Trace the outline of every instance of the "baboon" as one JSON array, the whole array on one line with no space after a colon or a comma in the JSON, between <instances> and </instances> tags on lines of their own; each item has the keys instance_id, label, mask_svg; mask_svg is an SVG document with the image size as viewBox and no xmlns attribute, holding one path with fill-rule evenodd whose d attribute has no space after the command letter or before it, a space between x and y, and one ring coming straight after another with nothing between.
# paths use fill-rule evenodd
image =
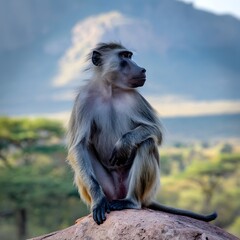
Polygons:
<instances>
[{"instance_id":1,"label":"baboon","mask_svg":"<svg viewBox=\"0 0 240 240\"><path fill-rule=\"evenodd\" d=\"M92 71L92 76L79 90L75 101L70 120L68 132L68 159L75 173L75 183L84 202L91 206L93 218L97 224L101 224L106 218L106 212L125 209L139 209L144 207L190 217L205 221L210 221L216 218L216 212L209 215L202 215L188 211L164 206L153 200L158 189L160 176L158 146L162 141L161 125L157 114L146 100L136 89L144 85L146 78L146 70L135 63L132 59L133 53L120 44L116 43L100 43L89 55L90 70Z\"/></svg>"}]
</instances>

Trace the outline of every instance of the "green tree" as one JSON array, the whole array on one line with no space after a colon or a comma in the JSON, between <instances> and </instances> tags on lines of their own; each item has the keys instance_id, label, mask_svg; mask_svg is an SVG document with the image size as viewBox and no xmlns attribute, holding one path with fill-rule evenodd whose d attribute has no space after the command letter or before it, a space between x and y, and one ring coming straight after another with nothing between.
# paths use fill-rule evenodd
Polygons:
<instances>
[{"instance_id":1,"label":"green tree","mask_svg":"<svg viewBox=\"0 0 240 240\"><path fill-rule=\"evenodd\" d=\"M198 143L193 146L180 149L172 146L168 147L167 150L163 150L161 156L162 157L160 166L162 167L161 190L158 196L158 200L164 204L190 210L201 213L208 213L214 210L218 211L218 217L214 223L218 226L230 231L239 237L239 228L240 193L240 157L238 145L234 144L232 153L222 153L220 146L223 147L223 142L217 144L209 145L208 148L204 148L200 145ZM175 166L181 160L184 163L184 169L179 165ZM178 156L182 156L179 160Z\"/></svg>"},{"instance_id":2,"label":"green tree","mask_svg":"<svg viewBox=\"0 0 240 240\"><path fill-rule=\"evenodd\" d=\"M72 195L77 195L70 179L70 175L66 173L62 167L60 162L50 160L56 154L61 153L65 155L65 149L62 143L62 137L64 132L61 124L55 121L40 119L33 119L35 120L24 119L0 118L0 158L2 161L0 165L0 213L3 217L7 213L11 213L15 215L18 232L18 239L25 239L27 235L27 231L28 215L29 211L39 206L49 206L59 204L65 198Z\"/></svg>"},{"instance_id":3,"label":"green tree","mask_svg":"<svg viewBox=\"0 0 240 240\"><path fill-rule=\"evenodd\" d=\"M221 149L221 153L232 153L233 151L233 146L230 144L226 143L226 145L225 143Z\"/></svg>"},{"instance_id":4,"label":"green tree","mask_svg":"<svg viewBox=\"0 0 240 240\"><path fill-rule=\"evenodd\" d=\"M237 186L238 179L237 174L239 170L240 162L240 156L237 154L227 154L219 156L217 160L207 161L197 161L192 164L191 165L184 174L184 177L188 178L199 186L204 197L203 207L203 211L211 211L213 203L213 199L215 198L215 205L219 204L219 208L222 212L222 203L226 204L226 199L231 197L233 202L232 201L232 206L235 206L235 198L240 194L232 189L230 189L230 185L225 184L229 181L234 189ZM222 227L228 225L236 216L234 210L224 213L225 219L218 219L217 221L218 225Z\"/></svg>"}]
</instances>

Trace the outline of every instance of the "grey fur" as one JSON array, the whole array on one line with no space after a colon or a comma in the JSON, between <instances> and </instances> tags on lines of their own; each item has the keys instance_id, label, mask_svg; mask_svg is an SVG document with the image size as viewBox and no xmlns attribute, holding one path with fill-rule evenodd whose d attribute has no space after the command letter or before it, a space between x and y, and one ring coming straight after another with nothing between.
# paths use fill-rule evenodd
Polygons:
<instances>
[{"instance_id":1,"label":"grey fur","mask_svg":"<svg viewBox=\"0 0 240 240\"><path fill-rule=\"evenodd\" d=\"M90 68L92 71L92 77L85 85L80 88L73 107L68 131L69 153L68 158L71 165L75 172L75 182L82 198L86 203L91 205L94 220L99 224L106 219L105 212L127 208L140 208L143 206L152 206L156 209L156 204L153 205L153 200L159 185L159 156L157 147L161 144L162 138L161 126L156 113L150 105L139 93L135 88L143 85L145 81L145 69L138 66L131 59L132 53L120 44L114 43L102 43L92 50L98 54L94 54L93 65L90 61ZM91 53L87 59L91 60ZM121 54L124 50L126 54ZM121 62L125 63L121 67Z\"/></svg>"}]
</instances>

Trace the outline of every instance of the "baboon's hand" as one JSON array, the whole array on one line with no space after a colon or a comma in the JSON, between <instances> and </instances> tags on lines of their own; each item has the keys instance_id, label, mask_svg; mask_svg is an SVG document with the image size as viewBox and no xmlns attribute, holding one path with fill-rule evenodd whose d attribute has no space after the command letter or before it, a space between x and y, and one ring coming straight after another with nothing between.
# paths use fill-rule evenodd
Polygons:
<instances>
[{"instance_id":1,"label":"baboon's hand","mask_svg":"<svg viewBox=\"0 0 240 240\"><path fill-rule=\"evenodd\" d=\"M133 160L134 159L136 154L137 146L133 144L129 135L127 134L125 134L122 138L118 140L113 150L112 155L110 159L110 164L113 166L117 165L118 166L126 164L130 164Z\"/></svg>"},{"instance_id":2,"label":"baboon's hand","mask_svg":"<svg viewBox=\"0 0 240 240\"><path fill-rule=\"evenodd\" d=\"M110 212L110 205L107 199L105 198L107 197L102 197L101 199L94 204L92 208L94 222L95 221L98 225L103 223L106 219L106 218L105 214Z\"/></svg>"}]
</instances>

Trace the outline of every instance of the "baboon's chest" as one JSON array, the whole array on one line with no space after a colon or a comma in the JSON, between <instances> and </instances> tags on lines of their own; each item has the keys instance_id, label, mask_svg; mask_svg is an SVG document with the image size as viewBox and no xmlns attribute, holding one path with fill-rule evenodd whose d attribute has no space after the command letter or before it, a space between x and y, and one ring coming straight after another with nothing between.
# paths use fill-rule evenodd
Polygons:
<instances>
[{"instance_id":1,"label":"baboon's chest","mask_svg":"<svg viewBox=\"0 0 240 240\"><path fill-rule=\"evenodd\" d=\"M130 116L124 112L117 111L117 109L116 109L110 108L112 109L102 109L102 112L95 116L95 120L97 131L97 136L99 141L109 139L108 143L112 142L112 144L116 144L115 143L122 135L131 130L132 125L131 122L131 116Z\"/></svg>"},{"instance_id":2,"label":"baboon's chest","mask_svg":"<svg viewBox=\"0 0 240 240\"><path fill-rule=\"evenodd\" d=\"M95 133L92 134L93 138L92 141L102 161L105 161L110 158L114 147L116 143L122 136L124 134L128 132L133 129L133 126L131 116L131 109L127 106L119 105L107 104L101 106L96 113L94 120L96 128L95 129Z\"/></svg>"},{"instance_id":3,"label":"baboon's chest","mask_svg":"<svg viewBox=\"0 0 240 240\"><path fill-rule=\"evenodd\" d=\"M97 109L95 117L95 121L97 124L103 135L104 134L108 135L111 133L112 135L116 135L118 137L127 131L129 131L131 127L132 117L134 113L133 103L131 98L126 98L124 99L112 99L112 101L108 100L101 99L96 103L96 107Z\"/></svg>"}]
</instances>

